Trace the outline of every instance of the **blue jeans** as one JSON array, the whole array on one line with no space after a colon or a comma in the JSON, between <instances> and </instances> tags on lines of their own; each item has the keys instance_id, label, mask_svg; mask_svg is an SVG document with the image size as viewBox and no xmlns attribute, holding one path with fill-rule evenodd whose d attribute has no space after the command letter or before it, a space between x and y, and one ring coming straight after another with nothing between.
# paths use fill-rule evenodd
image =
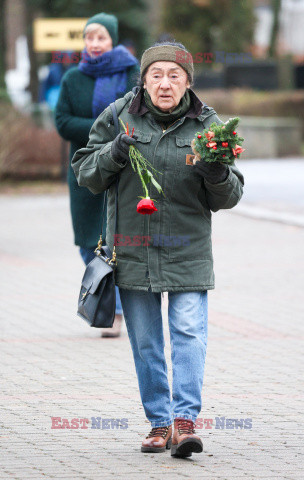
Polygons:
<instances>
[{"instance_id":1,"label":"blue jeans","mask_svg":"<svg viewBox=\"0 0 304 480\"><path fill-rule=\"evenodd\" d=\"M80 248L80 254L86 266L95 257L94 250L96 249L89 249L81 247ZM116 305L115 314L118 315L122 315L123 313L120 297L119 290L117 286L115 287L116 291Z\"/></svg>"},{"instance_id":2,"label":"blue jeans","mask_svg":"<svg viewBox=\"0 0 304 480\"><path fill-rule=\"evenodd\" d=\"M168 310L173 378L171 400L167 372L167 366L164 353L164 342L161 307L161 293L154 293L150 291L143 291L120 289L120 293L126 324L134 358L141 398L147 419L151 422L152 427L157 427L170 425L176 417L191 419L194 423L201 410L201 398L207 342L208 308L207 291L197 292L168 292L169 306Z\"/></svg>"}]
</instances>

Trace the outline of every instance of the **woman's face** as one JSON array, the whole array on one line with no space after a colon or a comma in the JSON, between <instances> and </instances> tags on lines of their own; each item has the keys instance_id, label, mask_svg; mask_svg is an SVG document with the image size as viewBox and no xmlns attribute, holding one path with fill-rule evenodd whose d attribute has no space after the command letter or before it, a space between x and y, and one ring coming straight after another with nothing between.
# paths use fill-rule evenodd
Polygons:
<instances>
[{"instance_id":1,"label":"woman's face","mask_svg":"<svg viewBox=\"0 0 304 480\"><path fill-rule=\"evenodd\" d=\"M150 65L145 76L144 86L149 94L154 105L164 112L171 112L179 103L186 91L186 89L190 87L186 71L175 62L159 61Z\"/></svg>"},{"instance_id":2,"label":"woman's face","mask_svg":"<svg viewBox=\"0 0 304 480\"><path fill-rule=\"evenodd\" d=\"M99 56L108 51L112 50L113 46L112 39L107 29L103 26L99 26L98 29L95 29L86 33L84 39L86 49L89 55L93 58Z\"/></svg>"}]
</instances>

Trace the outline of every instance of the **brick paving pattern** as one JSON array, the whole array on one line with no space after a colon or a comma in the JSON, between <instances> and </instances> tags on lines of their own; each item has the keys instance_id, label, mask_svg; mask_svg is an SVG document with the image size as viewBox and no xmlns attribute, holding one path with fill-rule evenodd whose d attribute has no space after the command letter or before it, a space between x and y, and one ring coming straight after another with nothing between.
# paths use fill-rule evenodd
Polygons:
<instances>
[{"instance_id":1,"label":"brick paving pattern","mask_svg":"<svg viewBox=\"0 0 304 480\"><path fill-rule=\"evenodd\" d=\"M0 196L1 351L0 432L1 454L0 479L160 479L304 479L303 454L303 342L304 228L251 219L223 210L213 216L213 234L216 282L216 290L209 293L209 338L203 394L203 408L199 418L204 427L196 429L204 441L204 452L187 459L173 459L168 451L161 454L144 454L140 452L141 441L150 428L141 405L133 361L125 327L119 339L100 339L98 330L89 328L75 313L83 265L73 242L67 196ZM88 428L51 429L51 417L89 419ZM231 419L246 420L251 428L215 428L219 422L226 422L226 427L237 426ZM105 428L112 423L106 419L127 419L128 428ZM166 352L169 364L170 347L164 301ZM91 429L91 417L101 417L101 429ZM213 419L209 429L202 419Z\"/></svg>"}]
</instances>

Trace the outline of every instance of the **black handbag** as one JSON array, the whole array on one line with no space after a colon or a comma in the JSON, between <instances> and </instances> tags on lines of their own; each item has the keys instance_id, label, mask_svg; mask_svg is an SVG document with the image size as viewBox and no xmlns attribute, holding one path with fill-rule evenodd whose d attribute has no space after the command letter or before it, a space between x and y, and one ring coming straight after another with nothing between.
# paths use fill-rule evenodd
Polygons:
<instances>
[{"instance_id":1,"label":"black handbag","mask_svg":"<svg viewBox=\"0 0 304 480\"><path fill-rule=\"evenodd\" d=\"M100 328L111 328L114 322L116 305L115 278L116 258L115 245L112 253L107 245L102 245L102 232L95 252L96 256L87 266L82 281L78 302L78 309L77 314L87 322L91 327ZM112 112L115 129L117 135L119 132L119 127L116 109L114 103L110 104ZM117 219L118 197L118 175L116 181L115 209L115 233L117 233ZM103 215L104 217L106 199L105 198L103 208Z\"/></svg>"}]
</instances>

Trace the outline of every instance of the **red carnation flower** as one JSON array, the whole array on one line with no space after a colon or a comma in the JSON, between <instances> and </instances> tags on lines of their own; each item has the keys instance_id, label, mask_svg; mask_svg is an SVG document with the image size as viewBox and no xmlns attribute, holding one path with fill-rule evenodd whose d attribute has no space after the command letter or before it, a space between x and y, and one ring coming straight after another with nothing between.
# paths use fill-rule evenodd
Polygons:
<instances>
[{"instance_id":1,"label":"red carnation flower","mask_svg":"<svg viewBox=\"0 0 304 480\"><path fill-rule=\"evenodd\" d=\"M157 208L155 206L153 201L148 197L143 199L137 204L137 212L144 215L147 214L151 215L153 212L157 211Z\"/></svg>"}]
</instances>

